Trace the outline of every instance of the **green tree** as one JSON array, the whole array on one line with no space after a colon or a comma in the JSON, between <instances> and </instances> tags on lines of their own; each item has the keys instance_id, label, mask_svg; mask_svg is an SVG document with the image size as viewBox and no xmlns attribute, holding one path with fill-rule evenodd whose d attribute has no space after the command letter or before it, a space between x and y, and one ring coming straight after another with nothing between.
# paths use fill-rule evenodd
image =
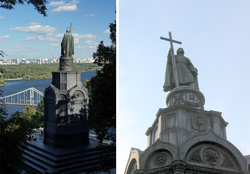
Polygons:
<instances>
[{"instance_id":1,"label":"green tree","mask_svg":"<svg viewBox=\"0 0 250 174\"><path fill-rule=\"evenodd\" d=\"M40 102L39 104L38 102L37 111L35 112L35 116L34 114L32 118L34 125L35 123L36 127L44 127L44 102L43 98Z\"/></svg>"},{"instance_id":2,"label":"green tree","mask_svg":"<svg viewBox=\"0 0 250 174\"><path fill-rule=\"evenodd\" d=\"M109 171L109 169L114 168L116 164L116 154L115 156L116 142L116 23L109 25L111 34L110 33L110 38L113 43L109 46L105 46L102 40L97 48L97 51L93 55L96 64L103 67L102 70L98 71L95 77L92 77L90 81L85 84L88 89L90 94L89 97L89 123L90 127L93 127L97 135L97 139L102 143L99 144L100 152L101 166L104 171ZM112 145L108 146L102 144L104 139L109 140L113 141Z\"/></svg>"},{"instance_id":3,"label":"green tree","mask_svg":"<svg viewBox=\"0 0 250 174\"><path fill-rule=\"evenodd\" d=\"M13 114L11 118L7 120L7 114L5 109L2 104L0 107L0 162L1 166L0 169L0 173L20 173L20 166L22 163L22 155L28 144L29 138L32 132L32 127L34 127L33 123L27 118L22 116L20 112L15 112L17 113Z\"/></svg>"},{"instance_id":4,"label":"green tree","mask_svg":"<svg viewBox=\"0 0 250 174\"><path fill-rule=\"evenodd\" d=\"M32 120L32 119L36 113L35 109L33 108L35 107L30 106L26 106L22 113L27 119Z\"/></svg>"},{"instance_id":5,"label":"green tree","mask_svg":"<svg viewBox=\"0 0 250 174\"><path fill-rule=\"evenodd\" d=\"M37 106L37 110L35 110L35 108L31 106L26 106L22 113L20 114L23 116L27 119L31 121L29 122L32 122L33 126L32 128L44 127L44 101L43 98Z\"/></svg>"},{"instance_id":6,"label":"green tree","mask_svg":"<svg viewBox=\"0 0 250 174\"><path fill-rule=\"evenodd\" d=\"M17 0L19 1L15 0L0 0L0 7L6 9L10 10L13 9L14 9L14 7L17 3L20 4L24 4L25 1L28 5L31 4L35 7L35 9L41 14L45 16L43 17L47 16L46 11L47 10L46 5L47 1L45 0Z\"/></svg>"}]
</instances>

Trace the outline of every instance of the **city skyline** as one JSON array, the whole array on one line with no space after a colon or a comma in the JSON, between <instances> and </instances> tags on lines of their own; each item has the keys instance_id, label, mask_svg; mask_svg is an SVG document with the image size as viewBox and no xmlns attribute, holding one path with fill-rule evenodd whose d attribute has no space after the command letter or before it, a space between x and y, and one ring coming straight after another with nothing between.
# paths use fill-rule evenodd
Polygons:
<instances>
[{"instance_id":1,"label":"city skyline","mask_svg":"<svg viewBox=\"0 0 250 174\"><path fill-rule=\"evenodd\" d=\"M14 10L1 9L0 22L1 26L0 33L0 41L1 49L7 56L4 57L7 59L14 59L18 58L33 59L60 57L61 49L61 42L64 34L72 22L72 28L76 29L71 31L74 38L75 48L75 53L72 57L81 58L91 58L101 40L103 40L105 45L110 45L111 43L109 37L109 24L114 22L116 19L115 9L116 11L116 4L115 0L104 1L98 0L94 1L80 1L76 0L68 1L51 1L49 0L47 6L47 17L45 17L34 10L34 6L25 4L23 5L16 4Z\"/></svg>"}]
</instances>

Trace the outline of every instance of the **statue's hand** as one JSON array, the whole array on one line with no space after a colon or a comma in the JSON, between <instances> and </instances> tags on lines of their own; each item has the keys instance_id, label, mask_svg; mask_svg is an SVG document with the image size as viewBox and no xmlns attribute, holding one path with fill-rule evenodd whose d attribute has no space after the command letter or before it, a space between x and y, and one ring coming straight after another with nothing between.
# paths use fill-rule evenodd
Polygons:
<instances>
[{"instance_id":1,"label":"statue's hand","mask_svg":"<svg viewBox=\"0 0 250 174\"><path fill-rule=\"evenodd\" d=\"M193 74L196 75L198 75L198 71L197 68L194 68Z\"/></svg>"}]
</instances>

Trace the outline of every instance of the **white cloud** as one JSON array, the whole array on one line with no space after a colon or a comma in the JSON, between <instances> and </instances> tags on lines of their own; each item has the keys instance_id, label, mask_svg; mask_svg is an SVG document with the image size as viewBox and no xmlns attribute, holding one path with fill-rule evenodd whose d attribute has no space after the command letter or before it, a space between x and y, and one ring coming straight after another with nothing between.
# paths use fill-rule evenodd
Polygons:
<instances>
[{"instance_id":1,"label":"white cloud","mask_svg":"<svg viewBox=\"0 0 250 174\"><path fill-rule=\"evenodd\" d=\"M69 5L70 4L76 4L80 2L81 1L74 0L70 1Z\"/></svg>"},{"instance_id":2,"label":"white cloud","mask_svg":"<svg viewBox=\"0 0 250 174\"><path fill-rule=\"evenodd\" d=\"M74 33L72 34L74 38L83 39L96 39L98 38L94 35L88 34L84 35L80 35L76 33Z\"/></svg>"},{"instance_id":3,"label":"white cloud","mask_svg":"<svg viewBox=\"0 0 250 174\"><path fill-rule=\"evenodd\" d=\"M60 46L61 46L61 44L48 44L45 46L57 46L55 47Z\"/></svg>"},{"instance_id":4,"label":"white cloud","mask_svg":"<svg viewBox=\"0 0 250 174\"><path fill-rule=\"evenodd\" d=\"M6 35L4 36L0 36L0 42L4 42L4 40L2 40L10 37L10 35Z\"/></svg>"},{"instance_id":5,"label":"white cloud","mask_svg":"<svg viewBox=\"0 0 250 174\"><path fill-rule=\"evenodd\" d=\"M63 38L64 34L65 33L60 33L62 34L58 34L53 37L62 38Z\"/></svg>"},{"instance_id":6,"label":"white cloud","mask_svg":"<svg viewBox=\"0 0 250 174\"><path fill-rule=\"evenodd\" d=\"M80 48L84 49L86 47L81 46L77 46L76 48Z\"/></svg>"},{"instance_id":7,"label":"white cloud","mask_svg":"<svg viewBox=\"0 0 250 174\"><path fill-rule=\"evenodd\" d=\"M87 16L94 17L100 14L86 14L88 15L84 15Z\"/></svg>"},{"instance_id":8,"label":"white cloud","mask_svg":"<svg viewBox=\"0 0 250 174\"><path fill-rule=\"evenodd\" d=\"M93 49L97 47L94 46L90 46L87 48Z\"/></svg>"},{"instance_id":9,"label":"white cloud","mask_svg":"<svg viewBox=\"0 0 250 174\"><path fill-rule=\"evenodd\" d=\"M9 38L10 36L11 35L6 35L4 36L0 36L0 40L1 39Z\"/></svg>"},{"instance_id":10,"label":"white cloud","mask_svg":"<svg viewBox=\"0 0 250 174\"><path fill-rule=\"evenodd\" d=\"M5 18L4 17L4 16L0 16L0 20Z\"/></svg>"},{"instance_id":11,"label":"white cloud","mask_svg":"<svg viewBox=\"0 0 250 174\"><path fill-rule=\"evenodd\" d=\"M41 34L48 34L56 31L58 29L53 27L52 27L48 25L46 26L42 26L37 24L39 23L31 23L30 25L29 23L27 27L21 27L11 28L8 30L14 30L18 32L30 33Z\"/></svg>"},{"instance_id":12,"label":"white cloud","mask_svg":"<svg viewBox=\"0 0 250 174\"><path fill-rule=\"evenodd\" d=\"M110 33L110 30L108 29L106 30L102 33L106 33L104 34Z\"/></svg>"},{"instance_id":13,"label":"white cloud","mask_svg":"<svg viewBox=\"0 0 250 174\"><path fill-rule=\"evenodd\" d=\"M53 6L54 7L59 6L65 4L65 2L63 1L52 1L47 5L49 6Z\"/></svg>"},{"instance_id":14,"label":"white cloud","mask_svg":"<svg viewBox=\"0 0 250 174\"><path fill-rule=\"evenodd\" d=\"M74 38L74 43L79 43L79 38Z\"/></svg>"},{"instance_id":15,"label":"white cloud","mask_svg":"<svg viewBox=\"0 0 250 174\"><path fill-rule=\"evenodd\" d=\"M98 43L97 43L92 40L91 40L84 41L85 44L90 45L98 45Z\"/></svg>"},{"instance_id":16,"label":"white cloud","mask_svg":"<svg viewBox=\"0 0 250 174\"><path fill-rule=\"evenodd\" d=\"M14 46L17 48L18 48L25 49L23 48L28 48L28 45L23 45L19 44L19 45Z\"/></svg>"},{"instance_id":17,"label":"white cloud","mask_svg":"<svg viewBox=\"0 0 250 174\"><path fill-rule=\"evenodd\" d=\"M40 24L36 22L35 22L31 23L26 25L29 26L35 26Z\"/></svg>"},{"instance_id":18,"label":"white cloud","mask_svg":"<svg viewBox=\"0 0 250 174\"><path fill-rule=\"evenodd\" d=\"M29 37L23 40L26 41L45 41L52 42L59 41L59 39L50 37L44 37L44 38L41 36L35 37L37 36L32 36L34 37Z\"/></svg>"},{"instance_id":19,"label":"white cloud","mask_svg":"<svg viewBox=\"0 0 250 174\"><path fill-rule=\"evenodd\" d=\"M38 48L34 47L29 47L28 45L24 45L21 44L17 45L14 47L17 48L24 50L23 49L35 50ZM26 52L25 50L24 52Z\"/></svg>"},{"instance_id":20,"label":"white cloud","mask_svg":"<svg viewBox=\"0 0 250 174\"><path fill-rule=\"evenodd\" d=\"M52 10L51 12L55 14L60 14L61 13L73 11L77 11L78 10L76 5L74 4L65 4L67 5L60 6Z\"/></svg>"}]
</instances>

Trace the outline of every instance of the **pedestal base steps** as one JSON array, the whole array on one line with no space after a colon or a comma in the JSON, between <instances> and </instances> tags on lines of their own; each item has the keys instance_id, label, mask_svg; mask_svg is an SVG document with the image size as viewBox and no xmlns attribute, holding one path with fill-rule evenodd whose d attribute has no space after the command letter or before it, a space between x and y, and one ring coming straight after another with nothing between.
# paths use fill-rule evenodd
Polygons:
<instances>
[{"instance_id":1,"label":"pedestal base steps","mask_svg":"<svg viewBox=\"0 0 250 174\"><path fill-rule=\"evenodd\" d=\"M28 145L28 149L23 154L25 164L33 168L42 173L47 174L63 174L86 170L87 171L92 168L98 169L100 162L98 159L98 152L96 149L98 142L91 140L90 141L89 145L76 147L72 148L55 148L49 144L45 144L41 141L33 141Z\"/></svg>"}]
</instances>

